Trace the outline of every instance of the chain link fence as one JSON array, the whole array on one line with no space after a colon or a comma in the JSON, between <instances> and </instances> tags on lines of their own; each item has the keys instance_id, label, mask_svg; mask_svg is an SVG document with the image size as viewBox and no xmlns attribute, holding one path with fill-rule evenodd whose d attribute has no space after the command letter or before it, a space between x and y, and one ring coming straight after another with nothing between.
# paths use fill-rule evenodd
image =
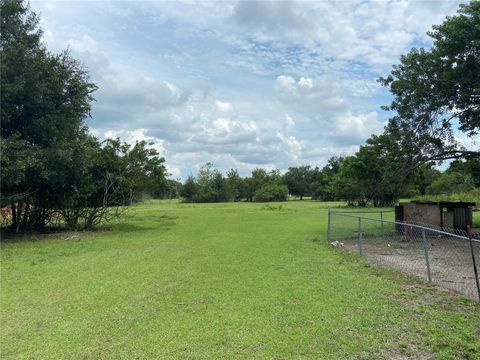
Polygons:
<instances>
[{"instance_id":1,"label":"chain link fence","mask_svg":"<svg viewBox=\"0 0 480 360\"><path fill-rule=\"evenodd\" d=\"M480 262L480 232L436 227L424 224L408 223L393 220L393 212L361 213L329 211L328 228L328 240L330 244L360 253L371 263L395 269L421 278L474 299L480 300L480 288L477 267Z\"/></svg>"}]
</instances>

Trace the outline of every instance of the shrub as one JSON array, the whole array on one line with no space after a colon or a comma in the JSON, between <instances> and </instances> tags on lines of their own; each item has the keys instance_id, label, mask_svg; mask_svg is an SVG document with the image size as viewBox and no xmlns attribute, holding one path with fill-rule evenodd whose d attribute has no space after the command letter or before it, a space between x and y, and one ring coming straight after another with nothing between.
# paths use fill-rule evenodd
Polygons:
<instances>
[{"instance_id":1,"label":"shrub","mask_svg":"<svg viewBox=\"0 0 480 360\"><path fill-rule=\"evenodd\" d=\"M282 201L286 201L288 196L288 188L286 185L271 183L273 184L267 184L262 187L256 191L253 198L255 202L259 202Z\"/></svg>"}]
</instances>

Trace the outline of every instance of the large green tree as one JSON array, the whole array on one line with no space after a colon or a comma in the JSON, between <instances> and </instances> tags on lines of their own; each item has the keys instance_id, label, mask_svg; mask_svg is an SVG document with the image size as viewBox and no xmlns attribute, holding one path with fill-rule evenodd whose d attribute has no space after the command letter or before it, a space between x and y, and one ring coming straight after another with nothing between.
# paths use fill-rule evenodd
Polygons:
<instances>
[{"instance_id":1,"label":"large green tree","mask_svg":"<svg viewBox=\"0 0 480 360\"><path fill-rule=\"evenodd\" d=\"M245 183L243 179L241 177L236 169L231 169L227 174L227 181L228 187L230 191L231 196L234 201L239 201L244 198L246 197L246 192Z\"/></svg>"},{"instance_id":2,"label":"large green tree","mask_svg":"<svg viewBox=\"0 0 480 360\"><path fill-rule=\"evenodd\" d=\"M294 167L290 167L284 175L284 181L288 188L290 194L301 197L300 198L302 201L304 196L310 195L310 187L312 180L313 175L313 171L310 166L306 166Z\"/></svg>"},{"instance_id":3,"label":"large green tree","mask_svg":"<svg viewBox=\"0 0 480 360\"><path fill-rule=\"evenodd\" d=\"M401 155L401 150L399 144L386 134L378 135L372 135L354 156L348 157L342 162L334 181L334 185L336 198L343 199L352 204L364 206L371 202L375 206L385 206L392 205L405 191L412 180L413 173L398 176L398 169L404 167L404 160Z\"/></svg>"},{"instance_id":4,"label":"large green tree","mask_svg":"<svg viewBox=\"0 0 480 360\"><path fill-rule=\"evenodd\" d=\"M86 135L85 118L89 115L92 93L97 87L89 81L88 74L67 51L57 55L51 54L40 41L42 33L38 25L38 18L25 2L16 0L2 0L0 4L1 20L0 49L1 102L2 182L2 205L11 204L12 208L14 228L18 229L24 213L29 212L29 220L36 227L43 227L53 206L59 205L62 200L75 151L74 146L78 138Z\"/></svg>"},{"instance_id":5,"label":"large green tree","mask_svg":"<svg viewBox=\"0 0 480 360\"><path fill-rule=\"evenodd\" d=\"M480 1L473 1L468 4L461 4L457 15L449 17L441 24L434 27L428 34L434 40L431 49L412 49L408 54L401 57L400 64L394 66L389 76L378 80L389 88L394 98L390 105L384 108L397 112L387 126L386 132L399 142L405 155L411 157L411 166L416 166L430 160L443 160L447 159L476 157L480 156L480 149L467 149L455 139L455 132L459 131L470 137L477 135L480 129Z\"/></svg>"},{"instance_id":6,"label":"large green tree","mask_svg":"<svg viewBox=\"0 0 480 360\"><path fill-rule=\"evenodd\" d=\"M332 201L336 199L335 193L334 182L337 175L344 160L344 157L334 157L336 156L330 158L325 166L321 169L315 168L312 172L312 181L310 185L310 189L311 193L313 199L325 201Z\"/></svg>"},{"instance_id":7,"label":"large green tree","mask_svg":"<svg viewBox=\"0 0 480 360\"><path fill-rule=\"evenodd\" d=\"M132 147L118 140L109 140L102 144L89 134L85 121L90 113L93 92L97 86L90 81L87 71L66 51L59 54L51 54L41 41L42 32L38 26L38 18L23 0L0 0L1 24L0 44L1 108L1 206L9 205L12 210L12 227L14 231L45 228L51 220L62 216L65 224L70 227L91 227L107 216L112 208L119 205L126 205L141 198L142 194L165 186L165 173L164 160L143 140Z\"/></svg>"}]
</instances>

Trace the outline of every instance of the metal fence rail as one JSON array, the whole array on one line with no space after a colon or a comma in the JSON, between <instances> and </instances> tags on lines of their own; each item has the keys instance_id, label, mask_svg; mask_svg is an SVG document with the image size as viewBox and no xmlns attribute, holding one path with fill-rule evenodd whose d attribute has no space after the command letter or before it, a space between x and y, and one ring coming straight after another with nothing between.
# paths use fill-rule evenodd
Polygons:
<instances>
[{"instance_id":1,"label":"metal fence rail","mask_svg":"<svg viewBox=\"0 0 480 360\"><path fill-rule=\"evenodd\" d=\"M364 213L342 212L329 210L328 217L328 241L336 246L358 252L370 262L399 270L407 274L416 276L446 288L480 300L480 288L477 265L480 261L480 233L455 229L441 228L422 224L408 223L385 219L382 213L379 219Z\"/></svg>"}]
</instances>

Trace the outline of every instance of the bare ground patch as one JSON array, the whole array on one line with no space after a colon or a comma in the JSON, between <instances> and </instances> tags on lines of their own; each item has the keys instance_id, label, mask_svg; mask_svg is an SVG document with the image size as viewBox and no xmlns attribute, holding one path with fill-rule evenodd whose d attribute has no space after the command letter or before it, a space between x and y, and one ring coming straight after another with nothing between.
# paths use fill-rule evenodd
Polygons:
<instances>
[{"instance_id":1,"label":"bare ground patch","mask_svg":"<svg viewBox=\"0 0 480 360\"><path fill-rule=\"evenodd\" d=\"M427 239L427 249L432 283L474 299L478 298L469 241L447 237L436 237ZM425 256L425 249L421 241L400 241L393 239L388 239L370 238L361 242L362 253L369 262L382 266L395 269L407 274L428 280L427 262ZM343 245L347 250L359 252L358 240L342 240ZM477 260L477 266L480 259L480 245L474 249Z\"/></svg>"}]
</instances>

